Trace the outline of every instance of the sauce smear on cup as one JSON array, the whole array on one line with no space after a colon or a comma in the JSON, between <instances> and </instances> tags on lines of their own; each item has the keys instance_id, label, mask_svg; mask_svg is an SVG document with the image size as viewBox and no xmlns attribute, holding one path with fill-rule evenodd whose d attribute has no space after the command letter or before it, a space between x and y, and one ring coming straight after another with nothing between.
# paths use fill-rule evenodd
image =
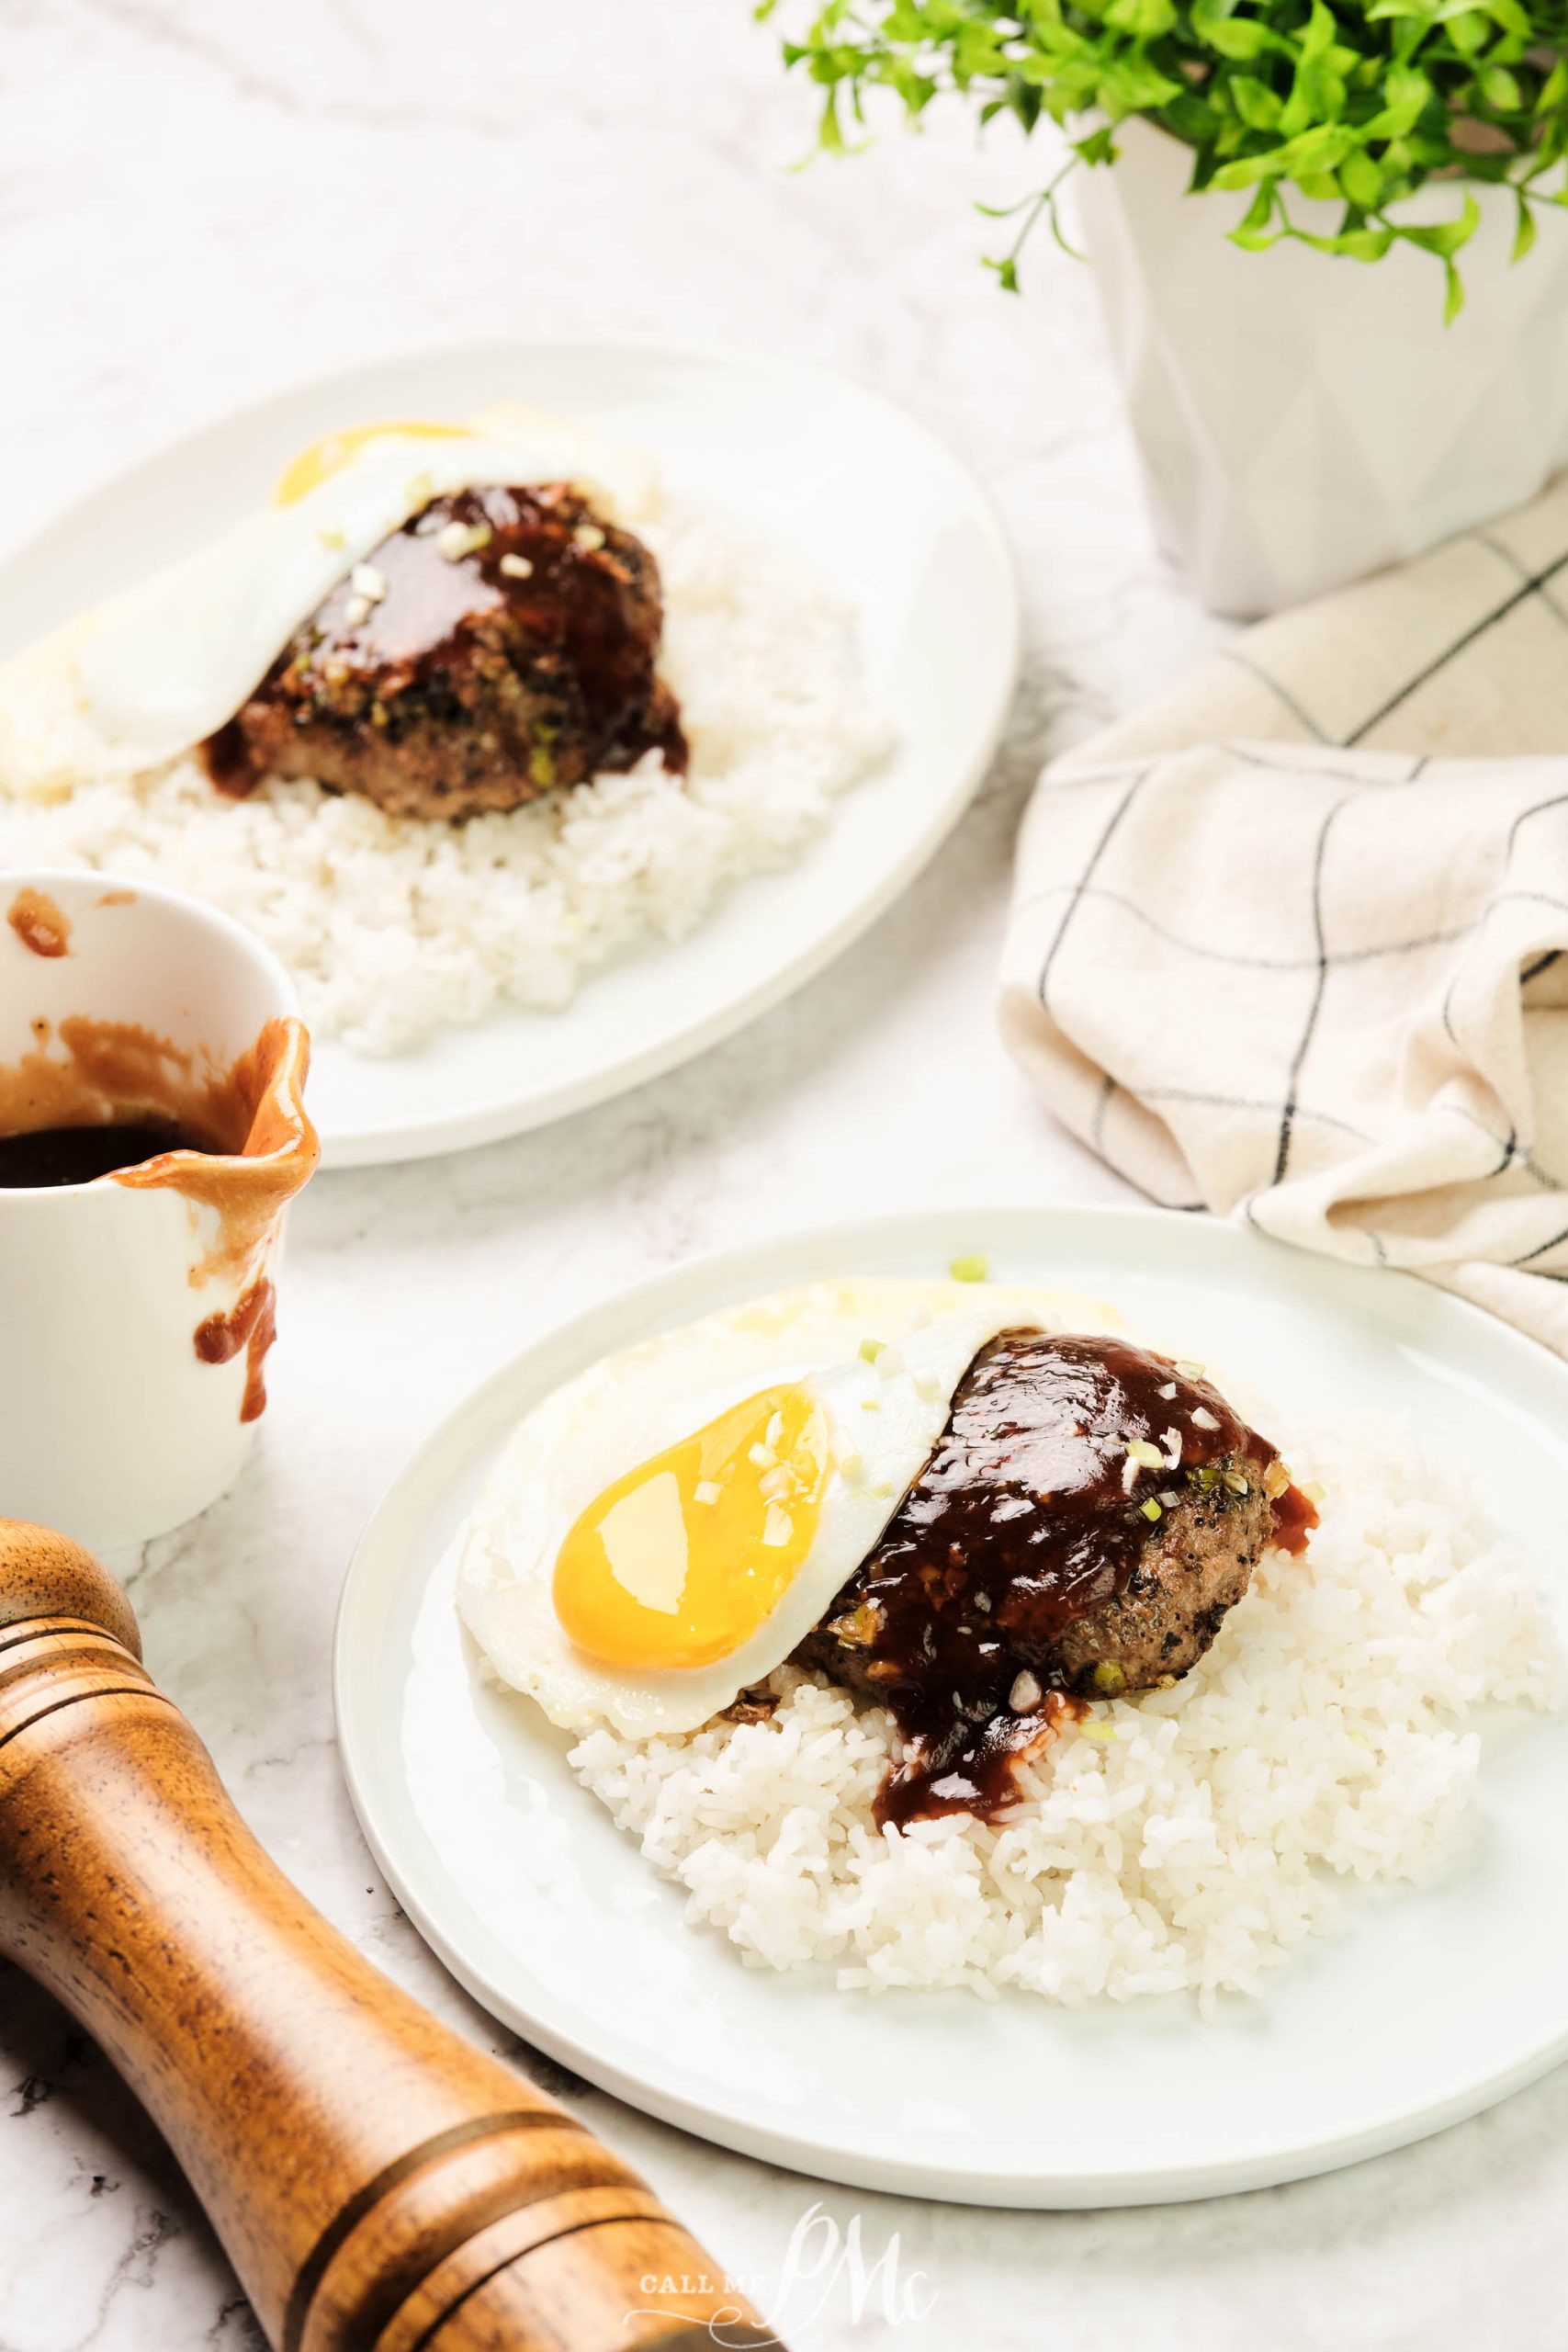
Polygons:
<instances>
[{"instance_id":1,"label":"sauce smear on cup","mask_svg":"<svg viewBox=\"0 0 1568 2352\"><path fill-rule=\"evenodd\" d=\"M92 1184L107 1180L135 1191L170 1191L212 1214L206 1244L190 1270L193 1288L215 1281L238 1291L234 1305L198 1317L192 1333L194 1351L203 1363L224 1364L243 1351L247 1370L240 1418L250 1422L265 1408L264 1362L276 1335L275 1301L265 1257L284 1206L314 1170L320 1147L302 1103L310 1046L302 1025L293 1017L268 1020L253 1046L227 1069L216 1067L134 1024L74 1018L33 1023L34 1051L0 1069L0 1192Z\"/></svg>"}]
</instances>

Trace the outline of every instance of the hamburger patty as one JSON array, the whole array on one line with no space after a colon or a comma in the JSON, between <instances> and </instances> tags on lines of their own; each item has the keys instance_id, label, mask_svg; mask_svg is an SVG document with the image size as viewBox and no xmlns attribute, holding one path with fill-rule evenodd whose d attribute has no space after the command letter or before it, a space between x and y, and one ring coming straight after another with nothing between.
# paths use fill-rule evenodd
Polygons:
<instances>
[{"instance_id":1,"label":"hamburger patty","mask_svg":"<svg viewBox=\"0 0 1568 2352\"><path fill-rule=\"evenodd\" d=\"M1196 1372L1115 1339L1006 1330L981 1350L955 1390L943 1435L873 1551L795 1657L890 1707L907 1741L906 1758L882 1794L886 1819L953 1809L989 1813L1009 1801L1016 1765L1079 1700L1138 1690L1183 1674L1201 1657L1271 1539L1298 1548L1314 1517L1275 1453Z\"/></svg>"},{"instance_id":2,"label":"hamburger patty","mask_svg":"<svg viewBox=\"0 0 1568 2352\"><path fill-rule=\"evenodd\" d=\"M1210 1646L1226 1613L1243 1595L1273 1531L1273 1507L1259 1478L1258 1459L1243 1454L1221 1459L1222 1481L1207 1487L1184 1485L1175 1489L1180 1498L1143 1542L1124 1588L1070 1623L1036 1653L1025 1640L1019 1654L1064 1689L1100 1694L1145 1689L1186 1673ZM1251 1472L1241 1494L1223 1484L1223 1475Z\"/></svg>"},{"instance_id":3,"label":"hamburger patty","mask_svg":"<svg viewBox=\"0 0 1568 2352\"><path fill-rule=\"evenodd\" d=\"M607 770L627 770L652 749L678 774L687 763L677 703L655 669L662 631L661 589L655 558L637 537L604 519L574 488L559 484L526 488L484 487L434 498L357 566L299 629L254 695L205 747L209 770L218 788L243 796L265 775L314 779L333 790L360 793L394 815L447 820L508 809Z\"/></svg>"}]
</instances>

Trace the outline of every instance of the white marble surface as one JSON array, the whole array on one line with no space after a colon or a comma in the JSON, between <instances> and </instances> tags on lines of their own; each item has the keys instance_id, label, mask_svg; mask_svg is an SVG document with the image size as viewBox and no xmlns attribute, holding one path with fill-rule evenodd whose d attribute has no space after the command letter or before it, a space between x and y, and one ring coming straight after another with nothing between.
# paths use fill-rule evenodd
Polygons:
<instances>
[{"instance_id":1,"label":"white marble surface","mask_svg":"<svg viewBox=\"0 0 1568 2352\"><path fill-rule=\"evenodd\" d=\"M1119 1188L1032 1103L992 1038L987 994L1014 820L1041 750L1122 707L1218 639L1151 550L1088 275L1041 241L1020 303L1001 298L976 259L995 233L966 205L1021 193L1032 165L1006 134L980 153L963 119L886 141L851 165L789 172L807 141L809 92L785 85L744 0L8 0L0 14L0 406L6 491L0 528L17 537L110 469L229 406L307 373L437 338L606 323L740 340L836 365L905 399L965 453L1004 503L1027 584L1030 665L1010 751L940 865L834 970L754 1029L674 1077L548 1133L452 1160L319 1181L298 1214L265 1439L243 1486L197 1524L150 1548L130 1577L153 1668L202 1729L248 1817L284 1866L370 1954L479 2041L508 2047L420 1946L367 1860L338 1776L328 1685L331 1617L348 1552L382 1487L431 1423L541 1324L689 1251L832 1215L932 1199L1111 1197ZM784 2296L795 2352L898 2345L903 2352L1404 2352L1461 2341L1480 2352L1562 2352L1568 2075L1427 2145L1324 2182L1187 2209L1048 2217L986 2213L839 2191L703 2147L515 2052L638 2164L728 2266L776 2298L793 2230L815 2199L874 2256L897 2231L913 2309L855 2311L847 2278ZM0 1970L0 2352L161 2352L259 2342L231 2277L169 2158L101 2058L23 1978Z\"/></svg>"}]
</instances>

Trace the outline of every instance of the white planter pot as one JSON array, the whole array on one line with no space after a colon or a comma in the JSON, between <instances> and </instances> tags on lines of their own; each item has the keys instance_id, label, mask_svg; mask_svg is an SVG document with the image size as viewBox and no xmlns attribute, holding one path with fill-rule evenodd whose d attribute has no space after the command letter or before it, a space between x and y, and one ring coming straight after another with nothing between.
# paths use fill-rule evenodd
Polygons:
<instances>
[{"instance_id":1,"label":"white planter pot","mask_svg":"<svg viewBox=\"0 0 1568 2352\"><path fill-rule=\"evenodd\" d=\"M1272 612L1407 556L1529 498L1568 458L1568 211L1540 208L1535 251L1510 267L1516 210L1507 192L1478 187L1483 223L1461 257L1467 303L1453 326L1444 329L1442 266L1434 257L1399 243L1372 266L1317 253L1294 242L1250 254L1227 241L1247 201L1235 194L1187 195L1190 151L1137 119L1118 130L1119 163L1075 175L1081 229L1096 272L1162 545L1213 610L1244 617ZM1427 189L1409 211L1429 220L1451 216L1461 199L1450 184ZM1341 208L1292 199L1299 225L1331 232Z\"/></svg>"}]
</instances>

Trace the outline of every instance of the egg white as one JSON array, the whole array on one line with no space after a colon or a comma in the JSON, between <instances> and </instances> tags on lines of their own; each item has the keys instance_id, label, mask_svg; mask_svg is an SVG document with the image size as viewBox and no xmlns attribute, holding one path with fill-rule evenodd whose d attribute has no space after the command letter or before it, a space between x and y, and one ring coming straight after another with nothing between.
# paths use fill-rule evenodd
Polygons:
<instances>
[{"instance_id":1,"label":"egg white","mask_svg":"<svg viewBox=\"0 0 1568 2352\"><path fill-rule=\"evenodd\" d=\"M495 1675L536 1702L552 1723L575 1732L603 1723L633 1738L695 1730L787 1658L872 1550L942 1433L957 1384L981 1345L1010 1325L1107 1329L1119 1321L1111 1310L1043 1291L983 1284L866 1278L771 1295L641 1342L602 1361L545 1398L520 1423L466 1532L458 1576L458 1611ZM796 1381L811 1386L828 1420L830 1459L811 1546L773 1611L739 1648L702 1668L615 1668L573 1645L554 1611L553 1577L558 1547L581 1511L617 1479L761 1389ZM874 1363L858 1352L868 1338L885 1343Z\"/></svg>"},{"instance_id":2,"label":"egg white","mask_svg":"<svg viewBox=\"0 0 1568 2352\"><path fill-rule=\"evenodd\" d=\"M575 424L513 404L485 411L462 437L423 438L396 432L370 439L340 468L291 503L269 505L210 545L72 620L0 666L0 789L44 799L68 791L79 777L139 772L188 752L234 716L299 627L356 564L434 496L486 485L570 481L615 521L636 526L658 510L657 477L650 459Z\"/></svg>"}]
</instances>

